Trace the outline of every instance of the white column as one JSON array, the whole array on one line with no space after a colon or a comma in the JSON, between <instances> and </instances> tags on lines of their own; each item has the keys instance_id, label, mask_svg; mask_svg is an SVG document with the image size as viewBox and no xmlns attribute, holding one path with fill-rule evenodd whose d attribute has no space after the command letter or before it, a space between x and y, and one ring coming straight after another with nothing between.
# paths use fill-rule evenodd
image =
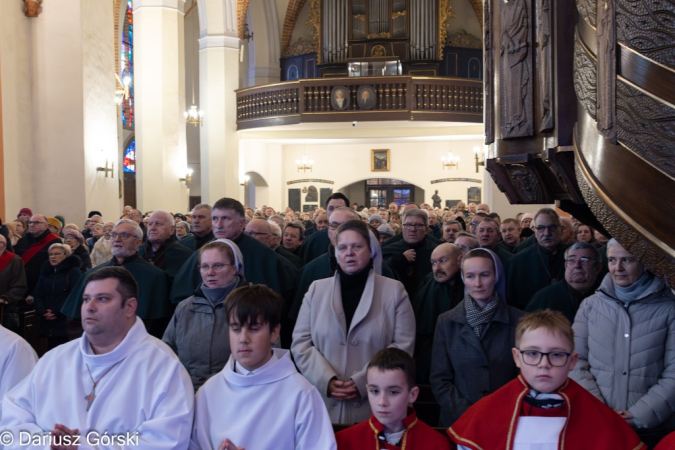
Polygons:
<instances>
[{"instance_id":1,"label":"white column","mask_svg":"<svg viewBox=\"0 0 675 450\"><path fill-rule=\"evenodd\" d=\"M135 59L134 77L136 106L136 120L135 124L137 155L137 192L138 206L141 210L166 209L172 211L184 211L187 207L187 187L178 179L183 178L187 170L186 127L184 113L185 109L184 32L184 2L180 0L133 0L135 41L134 45Z\"/></svg>"},{"instance_id":2,"label":"white column","mask_svg":"<svg viewBox=\"0 0 675 450\"><path fill-rule=\"evenodd\" d=\"M199 41L200 79L200 106L204 113L204 123L201 129L200 149L201 183L201 201L211 204L223 197L231 197L243 201L243 193L240 188L239 147L239 139L236 130L236 90L239 84L239 38L228 35L202 37Z\"/></svg>"}]
</instances>

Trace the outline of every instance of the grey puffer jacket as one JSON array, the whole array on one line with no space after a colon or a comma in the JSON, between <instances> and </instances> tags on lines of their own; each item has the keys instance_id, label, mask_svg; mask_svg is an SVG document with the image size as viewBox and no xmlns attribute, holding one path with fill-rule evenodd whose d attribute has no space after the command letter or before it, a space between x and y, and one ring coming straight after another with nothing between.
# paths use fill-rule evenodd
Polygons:
<instances>
[{"instance_id":1,"label":"grey puffer jacket","mask_svg":"<svg viewBox=\"0 0 675 450\"><path fill-rule=\"evenodd\" d=\"M617 299L611 275L607 274L597 292L582 302L574 321L575 346L580 358L570 377L614 410L629 410L639 427L653 428L666 423L675 423L675 297L670 289L656 277L641 298L626 305Z\"/></svg>"}]
</instances>

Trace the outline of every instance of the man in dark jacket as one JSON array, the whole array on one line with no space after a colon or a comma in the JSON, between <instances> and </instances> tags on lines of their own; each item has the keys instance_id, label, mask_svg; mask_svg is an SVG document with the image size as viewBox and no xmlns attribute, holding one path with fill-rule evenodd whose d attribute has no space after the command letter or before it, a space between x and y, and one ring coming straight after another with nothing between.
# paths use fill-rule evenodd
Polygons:
<instances>
[{"instance_id":1,"label":"man in dark jacket","mask_svg":"<svg viewBox=\"0 0 675 450\"><path fill-rule=\"evenodd\" d=\"M300 249L300 255L303 260L303 264L305 265L326 252L330 243L330 240L326 229L314 232L304 242ZM338 192L329 196L326 202L326 211L329 224L330 222L330 217L337 207L349 207L350 205L348 198L343 194Z\"/></svg>"},{"instance_id":2,"label":"man in dark jacket","mask_svg":"<svg viewBox=\"0 0 675 450\"><path fill-rule=\"evenodd\" d=\"M159 268L165 271L172 281L185 262L193 253L190 249L180 244L175 235L175 227L173 217L168 211L160 210L155 210L151 215L148 223L147 232L147 241L139 248L139 255L144 259Z\"/></svg>"},{"instance_id":3,"label":"man in dark jacket","mask_svg":"<svg viewBox=\"0 0 675 450\"><path fill-rule=\"evenodd\" d=\"M184 246L193 251L197 251L204 245L214 239L212 228L211 210L211 206L205 203L202 203L195 206L192 211L191 234L185 237L179 241L179 244Z\"/></svg>"},{"instance_id":4,"label":"man in dark jacket","mask_svg":"<svg viewBox=\"0 0 675 450\"><path fill-rule=\"evenodd\" d=\"M45 217L40 214L36 214L30 218L28 232L18 241L15 247L15 253L21 257L24 263L27 283L27 301L32 303L32 294L40 276L41 267L48 259L48 249L50 244L57 243L62 243L62 240L48 229L48 223Z\"/></svg>"},{"instance_id":5,"label":"man in dark jacket","mask_svg":"<svg viewBox=\"0 0 675 450\"><path fill-rule=\"evenodd\" d=\"M546 287L535 294L525 308L527 312L549 309L560 312L566 316L572 324L577 311L582 301L594 293L603 279L597 276L602 272L602 264L599 251L592 245L584 242L577 242L565 251L565 276L563 280Z\"/></svg>"},{"instance_id":6,"label":"man in dark jacket","mask_svg":"<svg viewBox=\"0 0 675 450\"><path fill-rule=\"evenodd\" d=\"M3 309L3 321L2 325L13 330L17 330L19 325L17 311L17 303L23 300L27 289L26 276L22 259L17 255L6 250L7 242L6 238L0 234L0 305Z\"/></svg>"}]
</instances>

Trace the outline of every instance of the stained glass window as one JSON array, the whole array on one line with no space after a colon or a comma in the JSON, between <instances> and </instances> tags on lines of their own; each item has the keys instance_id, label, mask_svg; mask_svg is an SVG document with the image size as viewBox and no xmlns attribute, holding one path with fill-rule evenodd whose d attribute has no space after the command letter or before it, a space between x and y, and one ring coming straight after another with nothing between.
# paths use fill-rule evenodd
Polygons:
<instances>
[{"instance_id":1,"label":"stained glass window","mask_svg":"<svg viewBox=\"0 0 675 450\"><path fill-rule=\"evenodd\" d=\"M133 42L134 38L133 33L133 19L132 0L128 0L122 37L121 54L120 60L121 68L121 78L125 88L125 97L121 105L123 126L128 127L134 127L135 123L134 89L133 76L134 63Z\"/></svg>"},{"instance_id":2,"label":"stained glass window","mask_svg":"<svg viewBox=\"0 0 675 450\"><path fill-rule=\"evenodd\" d=\"M124 172L131 173L136 173L136 155L135 140L130 143L126 149L124 154L123 165Z\"/></svg>"}]
</instances>

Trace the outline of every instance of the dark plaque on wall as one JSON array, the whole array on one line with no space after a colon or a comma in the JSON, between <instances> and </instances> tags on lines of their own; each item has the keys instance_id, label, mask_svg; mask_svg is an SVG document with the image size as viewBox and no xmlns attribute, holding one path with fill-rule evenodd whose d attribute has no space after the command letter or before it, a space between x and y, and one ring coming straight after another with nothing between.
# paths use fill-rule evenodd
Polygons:
<instances>
[{"instance_id":1,"label":"dark plaque on wall","mask_svg":"<svg viewBox=\"0 0 675 450\"><path fill-rule=\"evenodd\" d=\"M288 204L290 208L294 211L299 211L301 207L301 189L288 189Z\"/></svg>"},{"instance_id":2,"label":"dark plaque on wall","mask_svg":"<svg viewBox=\"0 0 675 450\"><path fill-rule=\"evenodd\" d=\"M507 2L499 2L500 8L500 87L501 95L500 116L501 138L512 138L529 136L533 135L533 95L532 50L531 3L527 0L511 0Z\"/></svg>"},{"instance_id":3,"label":"dark plaque on wall","mask_svg":"<svg viewBox=\"0 0 675 450\"><path fill-rule=\"evenodd\" d=\"M474 203L478 204L482 202L481 197L481 188L479 187L471 187L467 189L467 197L468 203Z\"/></svg>"},{"instance_id":4,"label":"dark plaque on wall","mask_svg":"<svg viewBox=\"0 0 675 450\"><path fill-rule=\"evenodd\" d=\"M305 202L317 202L318 200L318 192L316 187L312 185L308 187L307 193L305 197Z\"/></svg>"},{"instance_id":5,"label":"dark plaque on wall","mask_svg":"<svg viewBox=\"0 0 675 450\"><path fill-rule=\"evenodd\" d=\"M320 191L320 205L325 207L326 202L329 196L333 193L333 189L331 188L321 188Z\"/></svg>"},{"instance_id":6,"label":"dark plaque on wall","mask_svg":"<svg viewBox=\"0 0 675 450\"><path fill-rule=\"evenodd\" d=\"M319 205L311 204L304 204L302 210L304 212L313 212L318 206Z\"/></svg>"}]
</instances>

